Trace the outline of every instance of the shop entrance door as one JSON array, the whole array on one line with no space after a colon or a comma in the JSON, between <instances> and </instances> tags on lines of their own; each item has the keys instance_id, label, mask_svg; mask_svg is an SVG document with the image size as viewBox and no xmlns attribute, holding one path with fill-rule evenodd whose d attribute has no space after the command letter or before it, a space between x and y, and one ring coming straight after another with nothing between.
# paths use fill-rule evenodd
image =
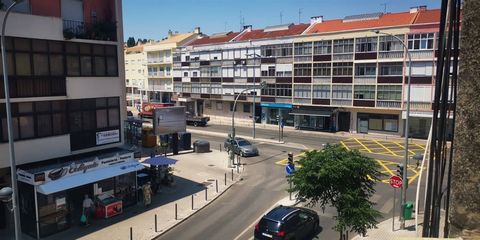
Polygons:
<instances>
[{"instance_id":1,"label":"shop entrance door","mask_svg":"<svg viewBox=\"0 0 480 240\"><path fill-rule=\"evenodd\" d=\"M368 119L358 118L358 132L361 133L368 133Z\"/></svg>"},{"instance_id":2,"label":"shop entrance door","mask_svg":"<svg viewBox=\"0 0 480 240\"><path fill-rule=\"evenodd\" d=\"M91 184L86 184L88 185L84 185L71 189L67 190L67 200L69 204L69 210L72 216L73 220L73 224L75 224L79 225L83 209L83 201L87 193L91 199L94 200L93 191L93 185Z\"/></svg>"},{"instance_id":3,"label":"shop entrance door","mask_svg":"<svg viewBox=\"0 0 480 240\"><path fill-rule=\"evenodd\" d=\"M344 131L348 132L350 129L350 112L339 112L338 119L338 130L340 131Z\"/></svg>"}]
</instances>

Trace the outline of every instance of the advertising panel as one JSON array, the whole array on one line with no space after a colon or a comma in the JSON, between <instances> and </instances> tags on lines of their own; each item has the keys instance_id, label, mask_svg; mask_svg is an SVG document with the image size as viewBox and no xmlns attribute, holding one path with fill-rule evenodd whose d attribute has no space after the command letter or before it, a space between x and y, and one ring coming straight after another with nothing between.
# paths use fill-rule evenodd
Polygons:
<instances>
[{"instance_id":1,"label":"advertising panel","mask_svg":"<svg viewBox=\"0 0 480 240\"><path fill-rule=\"evenodd\" d=\"M153 122L153 126L155 135L176 133L181 132L186 132L186 115L184 106L179 107L168 107L156 109L154 111Z\"/></svg>"}]
</instances>

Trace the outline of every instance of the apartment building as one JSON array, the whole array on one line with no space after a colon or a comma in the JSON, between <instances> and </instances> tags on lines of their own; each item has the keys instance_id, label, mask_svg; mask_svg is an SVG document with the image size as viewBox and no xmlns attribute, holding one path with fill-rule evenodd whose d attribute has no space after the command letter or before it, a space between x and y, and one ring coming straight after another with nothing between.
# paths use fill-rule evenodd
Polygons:
<instances>
[{"instance_id":1,"label":"apartment building","mask_svg":"<svg viewBox=\"0 0 480 240\"><path fill-rule=\"evenodd\" d=\"M129 48L125 48L124 54L125 58L125 74L126 94L127 106L136 106L134 105L139 104L144 100L146 100L145 95L141 93L143 93L143 91L148 84L147 60L146 55L144 51L144 44L139 43L138 45Z\"/></svg>"},{"instance_id":2,"label":"apartment building","mask_svg":"<svg viewBox=\"0 0 480 240\"><path fill-rule=\"evenodd\" d=\"M420 6L405 12L363 14L328 20L320 16L312 18L309 24L291 24L254 29L248 26L241 32L230 32L201 37L174 53L174 99L182 105L186 105L193 112L210 116L212 123L230 124L234 97L244 90L262 82L267 82L267 88L260 90L252 90L239 97L239 103L236 109L240 124L251 125L255 115L257 123L265 125L277 125L281 123L287 127L320 131L345 131L359 133L376 133L402 135L405 117L408 62L407 54L400 42L384 33L392 34L402 39L407 45L412 57L410 136L426 138L431 121L436 54L435 49L437 43L440 11ZM376 34L371 30L380 30L382 34Z\"/></svg>"},{"instance_id":3,"label":"apartment building","mask_svg":"<svg viewBox=\"0 0 480 240\"><path fill-rule=\"evenodd\" d=\"M123 125L126 118L123 47L122 0L63 0L59 1L27 0L17 5L9 16L6 25L6 52L8 57L9 77L16 164L15 168L18 181L18 205L22 232L38 239L67 229L78 224L81 213L83 195L88 194L92 198L106 194L122 199L120 208L134 204L136 200L135 171L143 168L133 157L133 153L117 148L123 145ZM0 95L0 111L2 126L0 130L0 188L11 184L4 90L2 81ZM8 203L1 202L0 228L7 228L2 234L13 234L13 218ZM5 10L14 1L2 1L4 7L0 12L0 19L4 18Z\"/></svg>"}]
</instances>

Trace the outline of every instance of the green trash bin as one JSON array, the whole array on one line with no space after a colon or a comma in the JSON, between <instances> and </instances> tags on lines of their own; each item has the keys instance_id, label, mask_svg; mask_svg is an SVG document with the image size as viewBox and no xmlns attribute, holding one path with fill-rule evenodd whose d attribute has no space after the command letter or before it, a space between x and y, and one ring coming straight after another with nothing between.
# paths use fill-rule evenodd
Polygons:
<instances>
[{"instance_id":1,"label":"green trash bin","mask_svg":"<svg viewBox=\"0 0 480 240\"><path fill-rule=\"evenodd\" d=\"M409 201L407 201L404 207L403 216L404 219L407 220L411 219L412 218L413 206L413 202Z\"/></svg>"}]
</instances>

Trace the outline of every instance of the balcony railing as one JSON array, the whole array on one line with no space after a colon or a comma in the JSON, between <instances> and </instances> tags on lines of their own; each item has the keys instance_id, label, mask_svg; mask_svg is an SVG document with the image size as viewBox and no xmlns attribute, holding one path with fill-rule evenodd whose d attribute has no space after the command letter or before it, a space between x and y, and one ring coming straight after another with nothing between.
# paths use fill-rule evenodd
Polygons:
<instances>
[{"instance_id":1,"label":"balcony railing","mask_svg":"<svg viewBox=\"0 0 480 240\"><path fill-rule=\"evenodd\" d=\"M380 59L386 59L399 58L403 59L403 51L389 51L385 52L379 52L378 57Z\"/></svg>"},{"instance_id":2,"label":"balcony railing","mask_svg":"<svg viewBox=\"0 0 480 240\"><path fill-rule=\"evenodd\" d=\"M170 59L168 58L164 59L166 58L147 58L147 62L148 64L152 64L161 63L159 64L166 63L172 63Z\"/></svg>"},{"instance_id":3,"label":"balcony railing","mask_svg":"<svg viewBox=\"0 0 480 240\"><path fill-rule=\"evenodd\" d=\"M414 109L421 110L431 110L432 108L432 104L428 102L410 102L410 108L416 110ZM406 102L404 104L406 107Z\"/></svg>"},{"instance_id":4,"label":"balcony railing","mask_svg":"<svg viewBox=\"0 0 480 240\"><path fill-rule=\"evenodd\" d=\"M332 60L336 61L353 60L353 53L347 53L345 54L339 53L333 55Z\"/></svg>"},{"instance_id":5,"label":"balcony railing","mask_svg":"<svg viewBox=\"0 0 480 240\"><path fill-rule=\"evenodd\" d=\"M352 100L344 100L336 99L332 99L331 101L331 105L344 106L352 106Z\"/></svg>"},{"instance_id":6,"label":"balcony railing","mask_svg":"<svg viewBox=\"0 0 480 240\"><path fill-rule=\"evenodd\" d=\"M63 20L63 34L65 39L70 39L74 38L85 39L97 40L110 41L116 41L116 23L107 21L91 23L84 22L80 21L70 20Z\"/></svg>"},{"instance_id":7,"label":"balcony railing","mask_svg":"<svg viewBox=\"0 0 480 240\"><path fill-rule=\"evenodd\" d=\"M148 75L150 77L171 77L171 73L159 72L149 72Z\"/></svg>"},{"instance_id":8,"label":"balcony railing","mask_svg":"<svg viewBox=\"0 0 480 240\"><path fill-rule=\"evenodd\" d=\"M377 107L386 108L401 108L401 102L393 101L385 101L377 100L377 105L376 105Z\"/></svg>"},{"instance_id":9,"label":"balcony railing","mask_svg":"<svg viewBox=\"0 0 480 240\"><path fill-rule=\"evenodd\" d=\"M410 52L413 60L414 59L433 59L434 55L434 51L432 50L412 50Z\"/></svg>"},{"instance_id":10,"label":"balcony railing","mask_svg":"<svg viewBox=\"0 0 480 240\"><path fill-rule=\"evenodd\" d=\"M376 77L374 76L355 76L354 79L354 83L357 84L375 84L376 82Z\"/></svg>"}]
</instances>

